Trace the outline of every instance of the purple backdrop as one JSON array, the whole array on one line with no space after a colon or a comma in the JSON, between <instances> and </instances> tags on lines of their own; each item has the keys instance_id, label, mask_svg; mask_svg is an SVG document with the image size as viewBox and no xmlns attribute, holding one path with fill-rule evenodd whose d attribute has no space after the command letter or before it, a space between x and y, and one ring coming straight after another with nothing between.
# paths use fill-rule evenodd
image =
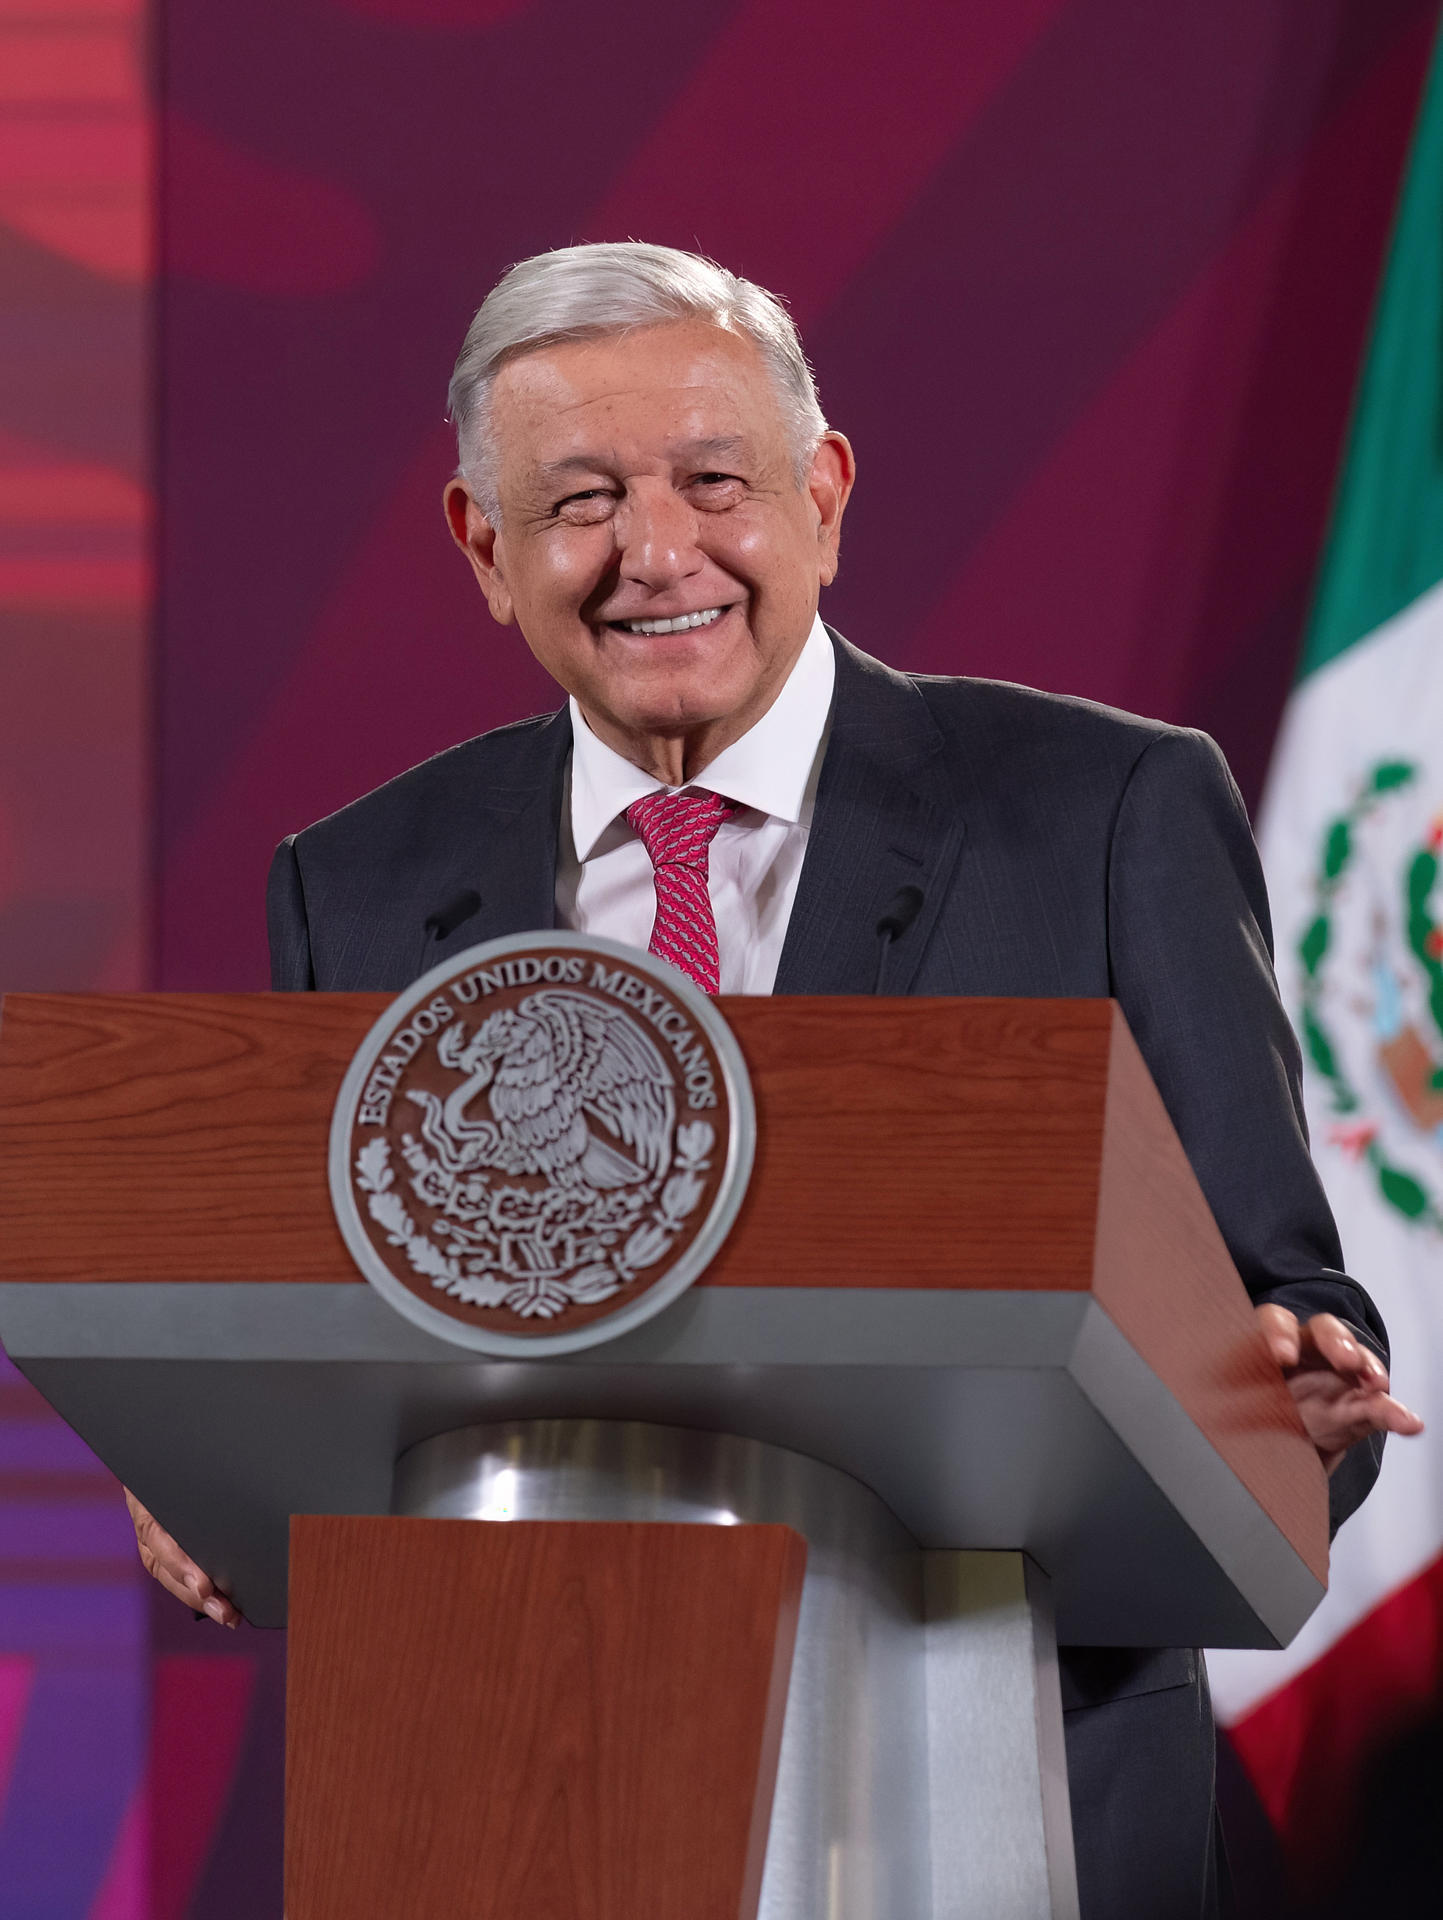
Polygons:
<instances>
[{"instance_id":1,"label":"purple backdrop","mask_svg":"<svg viewBox=\"0 0 1443 1920\"><path fill-rule=\"evenodd\" d=\"M881 13L863 0L746 0L729 8L428 0L258 0L232 11L177 0L167 11L168 132L164 150L159 980L168 986L255 986L265 979L258 900L273 841L438 747L554 699L513 633L494 630L438 516L452 455L441 415L449 365L473 306L506 263L549 244L633 234L702 248L784 293L802 323L829 415L855 439L862 473L829 616L861 645L902 666L992 673L1095 696L1210 728L1255 791L1288 678L1435 0L997 0L963 10L900 0Z\"/></svg>"}]
</instances>

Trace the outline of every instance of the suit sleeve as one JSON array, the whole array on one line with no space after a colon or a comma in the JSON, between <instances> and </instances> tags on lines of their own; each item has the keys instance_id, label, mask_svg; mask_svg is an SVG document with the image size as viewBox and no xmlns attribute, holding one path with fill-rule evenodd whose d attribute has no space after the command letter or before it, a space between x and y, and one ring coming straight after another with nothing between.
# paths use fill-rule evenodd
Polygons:
<instances>
[{"instance_id":1,"label":"suit sleeve","mask_svg":"<svg viewBox=\"0 0 1443 1920\"><path fill-rule=\"evenodd\" d=\"M1134 764L1118 809L1109 862L1109 963L1113 990L1143 1052L1238 1270L1255 1304L1277 1302L1305 1319L1322 1311L1336 1314L1386 1361L1389 1349L1381 1317L1363 1288L1343 1271L1336 1226L1308 1150L1299 1049L1275 984L1267 893L1245 809L1218 747L1204 735L1175 731L1156 738ZM1379 1470L1381 1435L1353 1447L1329 1481L1333 1529L1361 1503Z\"/></svg>"},{"instance_id":2,"label":"suit sleeve","mask_svg":"<svg viewBox=\"0 0 1443 1920\"><path fill-rule=\"evenodd\" d=\"M275 991L302 991L314 989L315 984L304 890L294 836L289 836L276 848L267 883L267 921L271 967L271 986Z\"/></svg>"}]
</instances>

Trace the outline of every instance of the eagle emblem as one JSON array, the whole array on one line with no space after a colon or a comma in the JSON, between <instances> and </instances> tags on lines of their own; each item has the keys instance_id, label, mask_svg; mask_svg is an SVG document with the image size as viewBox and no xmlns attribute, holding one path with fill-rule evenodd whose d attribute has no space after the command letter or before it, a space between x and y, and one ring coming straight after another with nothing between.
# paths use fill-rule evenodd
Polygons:
<instances>
[{"instance_id":1,"label":"eagle emblem","mask_svg":"<svg viewBox=\"0 0 1443 1920\"><path fill-rule=\"evenodd\" d=\"M1314 1090L1327 1100L1324 1143L1370 1170L1378 1198L1413 1225L1435 1236L1443 1233L1443 1183L1439 1179L1443 1131L1443 812L1422 764L1394 757L1375 763L1357 784L1346 807L1323 827L1305 922L1296 940L1299 1024Z\"/></svg>"},{"instance_id":2,"label":"eagle emblem","mask_svg":"<svg viewBox=\"0 0 1443 1920\"><path fill-rule=\"evenodd\" d=\"M444 982L429 975L386 1015L356 1058L335 1122L345 1133L345 1199L337 1207L348 1242L373 1280L378 1259L393 1283L453 1323L500 1325L535 1351L537 1334L602 1317L609 1303L646 1297L713 1217L731 1156L736 1049L712 1005L662 963L604 942L552 935L490 944L447 964Z\"/></svg>"}]
</instances>

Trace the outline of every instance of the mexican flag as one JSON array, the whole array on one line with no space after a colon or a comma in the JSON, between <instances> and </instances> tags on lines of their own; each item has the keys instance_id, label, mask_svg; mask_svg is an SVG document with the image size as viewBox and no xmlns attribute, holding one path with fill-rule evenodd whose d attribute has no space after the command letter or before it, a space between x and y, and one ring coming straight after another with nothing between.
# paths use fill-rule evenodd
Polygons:
<instances>
[{"instance_id":1,"label":"mexican flag","mask_svg":"<svg viewBox=\"0 0 1443 1920\"><path fill-rule=\"evenodd\" d=\"M1380 1484L1335 1541L1329 1597L1286 1652L1210 1654L1215 1706L1290 1858L1324 1877L1345 1853L1364 1777L1390 1744L1439 1709L1443 1674L1443 42L1439 45L1415 137L1302 666L1277 745L1258 831L1272 899L1280 984L1304 1049L1306 1102L1315 1156L1337 1217L1348 1267L1377 1299L1391 1334L1394 1392L1432 1421L1421 1440L1388 1442Z\"/></svg>"}]
</instances>

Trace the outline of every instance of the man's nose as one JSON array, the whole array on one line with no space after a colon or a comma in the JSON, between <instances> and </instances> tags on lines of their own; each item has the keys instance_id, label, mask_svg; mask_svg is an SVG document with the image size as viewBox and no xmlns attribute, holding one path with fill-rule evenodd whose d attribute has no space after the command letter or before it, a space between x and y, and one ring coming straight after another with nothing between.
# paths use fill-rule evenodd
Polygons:
<instances>
[{"instance_id":1,"label":"man's nose","mask_svg":"<svg viewBox=\"0 0 1443 1920\"><path fill-rule=\"evenodd\" d=\"M688 502L668 486L629 493L615 514L614 523L621 575L655 591L697 571L704 563L698 544L698 517Z\"/></svg>"}]
</instances>

